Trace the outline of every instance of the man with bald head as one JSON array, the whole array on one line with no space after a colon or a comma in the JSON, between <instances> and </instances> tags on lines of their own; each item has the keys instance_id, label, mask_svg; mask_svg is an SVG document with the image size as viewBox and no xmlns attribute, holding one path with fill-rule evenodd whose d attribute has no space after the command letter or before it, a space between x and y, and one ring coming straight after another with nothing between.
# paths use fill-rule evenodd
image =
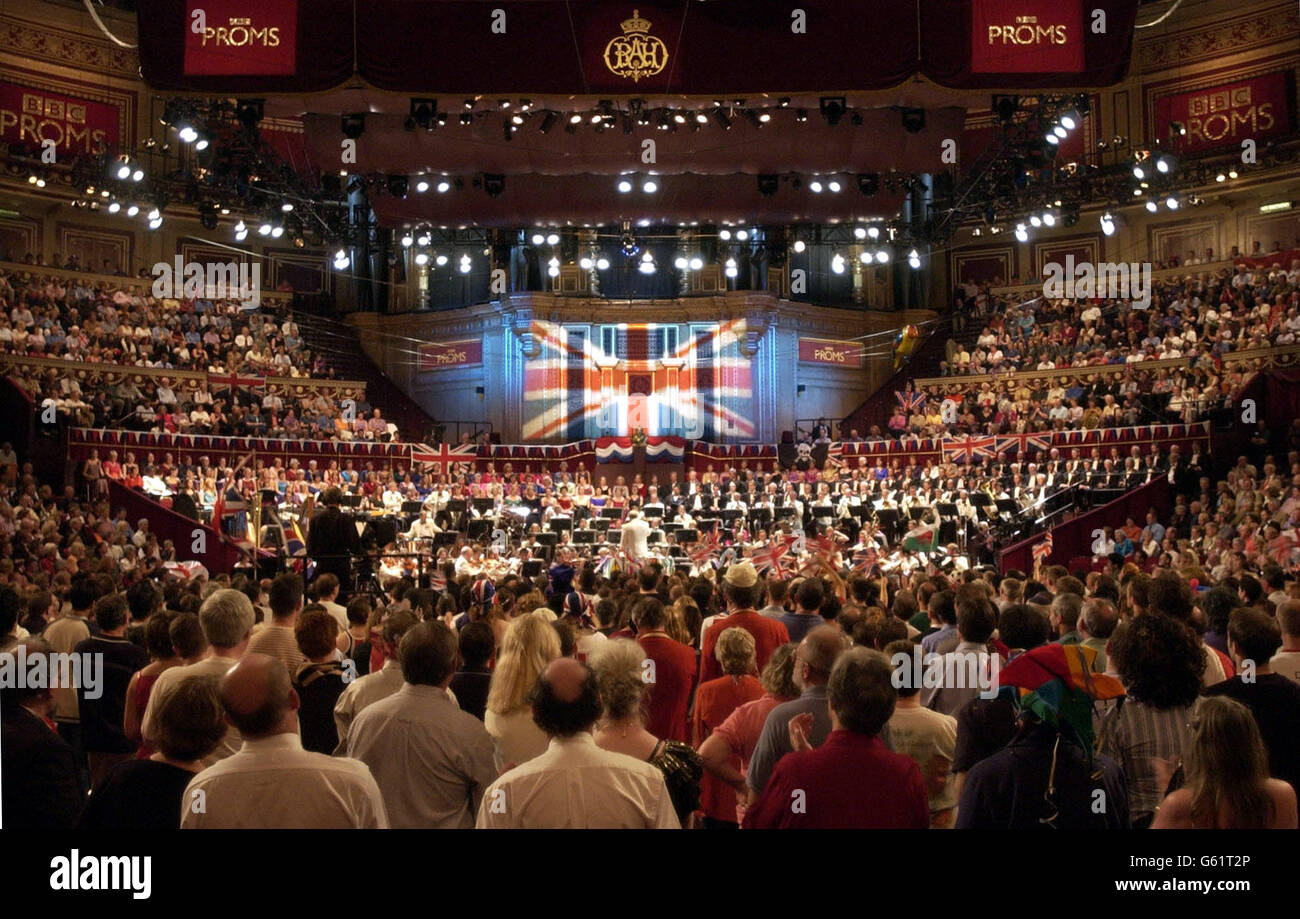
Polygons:
<instances>
[{"instance_id":1,"label":"man with bald head","mask_svg":"<svg viewBox=\"0 0 1300 919\"><path fill-rule=\"evenodd\" d=\"M239 752L202 771L190 781L182 801L181 829L313 829L388 828L388 821L381 793L367 766L357 760L305 751L301 744L297 715L299 700L282 661L263 654L251 653L244 656L220 681L220 698L228 722L241 733L244 742Z\"/></svg>"},{"instance_id":2,"label":"man with bald head","mask_svg":"<svg viewBox=\"0 0 1300 919\"><path fill-rule=\"evenodd\" d=\"M799 644L796 654L793 678L802 693L799 698L779 705L769 713L751 759L746 781L754 797L760 796L776 763L792 749L788 725L792 718L811 713L813 720L806 737L813 747L820 746L832 729L827 700L826 683L836 660L847 646L845 636L837 627L825 625L812 628Z\"/></svg>"},{"instance_id":3,"label":"man with bald head","mask_svg":"<svg viewBox=\"0 0 1300 919\"><path fill-rule=\"evenodd\" d=\"M617 829L678 829L680 824L661 771L647 762L596 747L592 731L602 712L595 676L585 664L563 656L551 662L539 678L532 694L532 720L551 737L547 751L508 772L487 788L477 814L477 828L525 829L582 828Z\"/></svg>"}]
</instances>

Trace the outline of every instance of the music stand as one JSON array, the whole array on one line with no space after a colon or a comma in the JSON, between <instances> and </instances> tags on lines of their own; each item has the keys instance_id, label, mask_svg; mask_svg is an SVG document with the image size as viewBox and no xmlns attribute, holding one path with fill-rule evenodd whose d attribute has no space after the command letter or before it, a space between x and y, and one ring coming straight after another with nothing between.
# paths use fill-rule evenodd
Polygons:
<instances>
[{"instance_id":1,"label":"music stand","mask_svg":"<svg viewBox=\"0 0 1300 919\"><path fill-rule=\"evenodd\" d=\"M1013 517L1019 514L1019 505L1012 499L997 499L995 503L998 510L1001 514L1006 514Z\"/></svg>"},{"instance_id":2,"label":"music stand","mask_svg":"<svg viewBox=\"0 0 1300 919\"><path fill-rule=\"evenodd\" d=\"M521 571L523 577L530 579L535 578L542 574L543 568L543 561L536 559L531 559L523 563Z\"/></svg>"},{"instance_id":3,"label":"music stand","mask_svg":"<svg viewBox=\"0 0 1300 919\"><path fill-rule=\"evenodd\" d=\"M464 514L468 506L466 499L454 499L448 501L444 511L450 514Z\"/></svg>"},{"instance_id":4,"label":"music stand","mask_svg":"<svg viewBox=\"0 0 1300 919\"><path fill-rule=\"evenodd\" d=\"M772 518L772 510L769 508L757 508L750 511L749 516L750 521L754 526L766 529L770 525Z\"/></svg>"},{"instance_id":5,"label":"music stand","mask_svg":"<svg viewBox=\"0 0 1300 919\"><path fill-rule=\"evenodd\" d=\"M776 509L776 517L779 518L791 517L795 516L796 510L793 506L782 506L777 508Z\"/></svg>"},{"instance_id":6,"label":"music stand","mask_svg":"<svg viewBox=\"0 0 1300 919\"><path fill-rule=\"evenodd\" d=\"M657 545L661 543L663 535L659 530L652 530L647 535L647 545Z\"/></svg>"},{"instance_id":7,"label":"music stand","mask_svg":"<svg viewBox=\"0 0 1300 919\"><path fill-rule=\"evenodd\" d=\"M572 521L567 518L552 518L548 523L548 530L552 533L558 534L572 529Z\"/></svg>"},{"instance_id":8,"label":"music stand","mask_svg":"<svg viewBox=\"0 0 1300 919\"><path fill-rule=\"evenodd\" d=\"M834 517L836 514L836 508L833 506L820 506L813 506L812 515L815 518Z\"/></svg>"},{"instance_id":9,"label":"music stand","mask_svg":"<svg viewBox=\"0 0 1300 919\"><path fill-rule=\"evenodd\" d=\"M473 498L473 506L481 514L485 514L493 510L495 503L493 498Z\"/></svg>"},{"instance_id":10,"label":"music stand","mask_svg":"<svg viewBox=\"0 0 1300 919\"><path fill-rule=\"evenodd\" d=\"M697 529L699 532L710 533L716 532L717 526L719 521L714 518L706 518L697 520Z\"/></svg>"},{"instance_id":11,"label":"music stand","mask_svg":"<svg viewBox=\"0 0 1300 919\"><path fill-rule=\"evenodd\" d=\"M732 524L743 516L744 512L738 509L725 509L718 512L729 527Z\"/></svg>"},{"instance_id":12,"label":"music stand","mask_svg":"<svg viewBox=\"0 0 1300 919\"><path fill-rule=\"evenodd\" d=\"M664 522L661 527L661 528L665 534L670 535L683 530L683 525L678 522Z\"/></svg>"},{"instance_id":13,"label":"music stand","mask_svg":"<svg viewBox=\"0 0 1300 919\"><path fill-rule=\"evenodd\" d=\"M456 544L459 534L455 532L441 532L433 535L433 546L437 548L445 546L453 546Z\"/></svg>"},{"instance_id":14,"label":"music stand","mask_svg":"<svg viewBox=\"0 0 1300 919\"><path fill-rule=\"evenodd\" d=\"M612 508L606 507L601 509L600 518L610 520L621 519L623 516L623 510L619 508Z\"/></svg>"},{"instance_id":15,"label":"music stand","mask_svg":"<svg viewBox=\"0 0 1300 919\"><path fill-rule=\"evenodd\" d=\"M952 518L958 516L958 510L955 503L938 503L936 506L941 517Z\"/></svg>"},{"instance_id":16,"label":"music stand","mask_svg":"<svg viewBox=\"0 0 1300 919\"><path fill-rule=\"evenodd\" d=\"M604 542L608 544L617 544L621 543L621 527L617 528L610 527L605 534Z\"/></svg>"},{"instance_id":17,"label":"music stand","mask_svg":"<svg viewBox=\"0 0 1300 919\"><path fill-rule=\"evenodd\" d=\"M677 544L682 545L691 544L699 542L699 531L694 529L681 529L677 535Z\"/></svg>"},{"instance_id":18,"label":"music stand","mask_svg":"<svg viewBox=\"0 0 1300 919\"><path fill-rule=\"evenodd\" d=\"M406 515L418 515L424 507L421 501L404 501L401 506L401 512Z\"/></svg>"},{"instance_id":19,"label":"music stand","mask_svg":"<svg viewBox=\"0 0 1300 919\"><path fill-rule=\"evenodd\" d=\"M473 540L491 536L493 527L491 521L480 519L471 519L468 523L467 534L468 538Z\"/></svg>"},{"instance_id":20,"label":"music stand","mask_svg":"<svg viewBox=\"0 0 1300 919\"><path fill-rule=\"evenodd\" d=\"M559 534L554 532L545 532L537 534L536 539L538 545L553 549L559 543Z\"/></svg>"},{"instance_id":21,"label":"music stand","mask_svg":"<svg viewBox=\"0 0 1300 919\"><path fill-rule=\"evenodd\" d=\"M908 512L909 516L912 521L920 521L929 508L923 507L911 507Z\"/></svg>"},{"instance_id":22,"label":"music stand","mask_svg":"<svg viewBox=\"0 0 1300 919\"><path fill-rule=\"evenodd\" d=\"M602 531L608 530L611 524L611 520L604 518L596 518L591 521L591 529Z\"/></svg>"},{"instance_id":23,"label":"music stand","mask_svg":"<svg viewBox=\"0 0 1300 919\"><path fill-rule=\"evenodd\" d=\"M859 505L850 505L850 511L852 515L857 517L863 521L869 518L873 510L870 504L860 503Z\"/></svg>"},{"instance_id":24,"label":"music stand","mask_svg":"<svg viewBox=\"0 0 1300 919\"><path fill-rule=\"evenodd\" d=\"M363 496L359 494L345 494L341 496L340 503L340 507L356 508L360 506Z\"/></svg>"}]
</instances>

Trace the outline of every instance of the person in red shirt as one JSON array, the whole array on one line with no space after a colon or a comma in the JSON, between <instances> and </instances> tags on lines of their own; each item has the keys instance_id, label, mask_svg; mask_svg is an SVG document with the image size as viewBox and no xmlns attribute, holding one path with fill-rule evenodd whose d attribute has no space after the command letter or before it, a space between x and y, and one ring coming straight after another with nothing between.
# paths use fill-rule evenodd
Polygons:
<instances>
[{"instance_id":1,"label":"person in red shirt","mask_svg":"<svg viewBox=\"0 0 1300 919\"><path fill-rule=\"evenodd\" d=\"M747 811L743 825L747 829L927 829L930 819L927 794L921 771L913 759L890 751L878 735L893 713L897 697L891 681L892 671L889 659L880 652L860 647L842 652L832 669L827 685L832 731L820 748L812 749L806 738L813 716L807 713L791 719L789 728L794 752L779 759L756 804Z\"/></svg>"},{"instance_id":2,"label":"person in red shirt","mask_svg":"<svg viewBox=\"0 0 1300 919\"><path fill-rule=\"evenodd\" d=\"M656 597L646 596L638 600L632 611L632 619L637 631L637 641L648 659L653 662L653 669L647 669L645 676L649 689L647 708L646 730L660 739L689 742L687 714L697 672L696 656L692 648L670 637L666 631L667 614L663 605Z\"/></svg>"},{"instance_id":3,"label":"person in red shirt","mask_svg":"<svg viewBox=\"0 0 1300 919\"><path fill-rule=\"evenodd\" d=\"M729 567L721 583L729 614L715 620L703 636L701 652L701 681L715 680L724 674L715 656L715 646L718 638L725 629L735 627L743 628L755 638L757 666L760 670L765 666L775 649L791 641L785 625L756 611L756 606L763 599L764 589L752 562L745 560Z\"/></svg>"},{"instance_id":4,"label":"person in red shirt","mask_svg":"<svg viewBox=\"0 0 1300 919\"><path fill-rule=\"evenodd\" d=\"M732 627L724 630L716 641L715 652L725 675L699 685L693 712L692 743L697 748L740 706L763 696L763 686L753 674L756 670L755 645L753 636L743 629ZM706 828L736 828L736 794L733 788L706 771L701 780L701 807L705 816Z\"/></svg>"}]
</instances>

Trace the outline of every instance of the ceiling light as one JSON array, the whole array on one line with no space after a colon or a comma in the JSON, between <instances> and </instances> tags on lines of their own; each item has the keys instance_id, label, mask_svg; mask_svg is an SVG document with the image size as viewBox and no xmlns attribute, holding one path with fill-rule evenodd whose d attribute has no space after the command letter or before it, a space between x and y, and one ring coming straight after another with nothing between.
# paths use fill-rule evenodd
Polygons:
<instances>
[{"instance_id":1,"label":"ceiling light","mask_svg":"<svg viewBox=\"0 0 1300 919\"><path fill-rule=\"evenodd\" d=\"M560 236L555 233L550 233L546 238L546 243L551 246L556 246L560 241Z\"/></svg>"},{"instance_id":2,"label":"ceiling light","mask_svg":"<svg viewBox=\"0 0 1300 919\"><path fill-rule=\"evenodd\" d=\"M621 193L629 193L632 189L632 183L626 179L618 181L617 190Z\"/></svg>"},{"instance_id":3,"label":"ceiling light","mask_svg":"<svg viewBox=\"0 0 1300 919\"><path fill-rule=\"evenodd\" d=\"M647 179L642 186L643 193L652 194L658 191L658 185L656 181L652 179Z\"/></svg>"},{"instance_id":4,"label":"ceiling light","mask_svg":"<svg viewBox=\"0 0 1300 919\"><path fill-rule=\"evenodd\" d=\"M698 271L702 269L704 265L703 259L698 256L690 258L689 266L691 270Z\"/></svg>"},{"instance_id":5,"label":"ceiling light","mask_svg":"<svg viewBox=\"0 0 1300 919\"><path fill-rule=\"evenodd\" d=\"M429 182L424 179L419 179L416 184L416 191L419 193L427 192L429 188Z\"/></svg>"}]
</instances>

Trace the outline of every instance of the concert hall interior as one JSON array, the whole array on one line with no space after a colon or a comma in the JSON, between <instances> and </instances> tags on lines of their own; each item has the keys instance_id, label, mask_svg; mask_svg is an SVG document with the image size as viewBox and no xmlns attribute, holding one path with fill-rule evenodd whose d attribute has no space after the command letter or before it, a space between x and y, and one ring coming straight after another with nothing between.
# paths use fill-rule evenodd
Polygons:
<instances>
[{"instance_id":1,"label":"concert hall interior","mask_svg":"<svg viewBox=\"0 0 1300 919\"><path fill-rule=\"evenodd\" d=\"M69 689L21 706L4 683L6 733L73 763L70 795L32 791L4 749L4 822L32 826L134 826L188 788L210 791L211 813L182 813L180 827L331 826L1088 827L1296 822L1295 796L1266 783L1300 777L1300 373L1300 8L1291 0L892 0L888 3L752 0L5 0L0 18L0 654L106 653L127 676L101 705ZM937 677L869 713L873 667L915 653L970 655L1024 693L1022 654L1099 714L1085 726L1036 714L1016 744L1071 735L1050 819L994 791L1017 768L977 689ZM346 815L304 790L293 815L252 796L230 810L216 790L242 787L239 764L263 739L239 696L292 686L304 769L358 789ZM1206 710L1267 747L1258 800L1222 821L1201 807L1215 785L1191 715L1201 691L1243 703ZM566 809L544 780L588 683L599 696L591 764L639 810ZM395 773L399 691L443 692L457 708L415 742L464 750L465 789ZM819 756L875 793L834 786L808 815L778 803ZM160 752L181 703L193 725L205 703L232 726L189 758ZM1250 646L1291 681L1267 699L1232 682ZM1126 749L1149 710L1159 754L1189 765L1172 780ZM1143 685L1177 685L1182 644L1197 658L1190 697L1143 698ZM521 796L539 782L536 813L497 812L494 792ZM1080 803L1099 781L1125 805L1101 816ZM222 677L219 699L177 686L191 672ZM181 767L147 786L135 762ZM183 619L208 651L182 655ZM628 688L641 661L661 678ZM642 771L598 758L632 753ZM728 719L749 710L751 738Z\"/></svg>"}]
</instances>

